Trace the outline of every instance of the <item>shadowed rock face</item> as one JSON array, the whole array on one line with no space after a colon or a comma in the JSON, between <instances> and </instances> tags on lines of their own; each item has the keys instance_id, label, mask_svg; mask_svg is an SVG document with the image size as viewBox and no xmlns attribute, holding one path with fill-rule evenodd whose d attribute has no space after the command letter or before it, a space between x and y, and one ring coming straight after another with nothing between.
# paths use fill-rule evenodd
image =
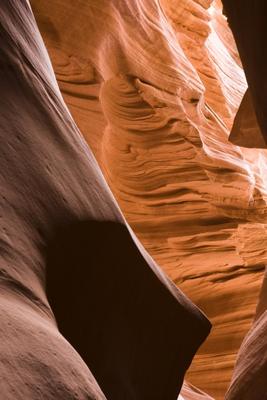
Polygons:
<instances>
[{"instance_id":1,"label":"shadowed rock face","mask_svg":"<svg viewBox=\"0 0 267 400\"><path fill-rule=\"evenodd\" d=\"M235 129L232 136L238 144L247 147L252 147L251 141L251 137L255 135L256 141L261 141L260 146L253 146L256 147L266 148L267 144L266 100L266 90L265 75L267 59L266 42L266 38L267 30L266 25L267 3L263 0L252 3L248 0L244 1L239 0L234 3L229 0L223 0L226 14L230 25L235 37L250 89L252 100L246 110L240 112L239 120L242 117L243 124ZM248 114L253 121L247 125ZM250 103L245 100L247 104ZM256 113L257 119L255 118Z\"/></svg>"},{"instance_id":2,"label":"shadowed rock face","mask_svg":"<svg viewBox=\"0 0 267 400\"><path fill-rule=\"evenodd\" d=\"M229 139L234 144L248 148L266 148L265 140L263 136L259 127L257 118L255 112L251 94L249 88L245 94L243 98L235 118L234 122Z\"/></svg>"},{"instance_id":3,"label":"shadowed rock face","mask_svg":"<svg viewBox=\"0 0 267 400\"><path fill-rule=\"evenodd\" d=\"M235 120L231 137L238 144L248 147L253 147L253 137L257 147L266 148L267 135L266 114L266 89L265 74L267 57L266 50L266 29L267 5L265 1L252 2L246 1L242 2L238 1L234 4L228 0L224 0L225 9L239 49L240 55L248 81L249 89L244 97ZM254 323L245 338L239 351L230 387L226 395L227 400L265 399L267 391L266 377L267 369L266 337L267 331L267 301L266 296L267 292L266 277L265 273L255 317Z\"/></svg>"},{"instance_id":4,"label":"shadowed rock face","mask_svg":"<svg viewBox=\"0 0 267 400\"><path fill-rule=\"evenodd\" d=\"M27 1L14 2L7 0L0 7L0 85L1 89L0 110L0 137L1 141L0 174L1 195L0 200L0 319L0 397L6 400L32 399L61 400L105 399L105 393L109 399L139 399L158 389L153 398L163 399L166 392L168 398L176 400L185 372L197 348L209 332L210 324L197 308L165 276L129 229L105 181L94 157L83 139L62 99L48 56ZM45 286L46 280L55 318L46 297ZM118 394L122 383L123 389L127 394ZM58 330L55 316L62 332Z\"/></svg>"},{"instance_id":5,"label":"shadowed rock face","mask_svg":"<svg viewBox=\"0 0 267 400\"><path fill-rule=\"evenodd\" d=\"M259 298L259 301L254 322L251 328L245 338L239 350L231 384L225 398L228 400L248 400L253 398L257 400L266 399L266 393L267 351L266 338L267 326L267 306L266 295L267 291L266 278L267 275L265 271L265 275Z\"/></svg>"},{"instance_id":6,"label":"shadowed rock face","mask_svg":"<svg viewBox=\"0 0 267 400\"><path fill-rule=\"evenodd\" d=\"M194 353L210 329L210 324L194 305L169 281L144 249L124 220L92 154L80 134L62 99L62 94L98 161L127 219L154 258L162 265L172 279L208 313L215 325L211 339L200 351L187 377L220 400L226 390L237 350L251 323L266 257L266 153L255 149L244 150L228 142L228 134L246 86L238 55L218 1L203 0L121 1L32 1L33 8L51 57L61 93L27 1L21 1L19 6L8 0L1 6L0 131L2 142L0 164L1 193L0 204L1 228L1 326L0 391L6 399L94 399L123 400L176 399L186 370ZM263 399L265 392L265 288L264 284L255 322L241 347L228 396L230 400ZM209 396L185 382L178 400L209 400ZM251 108L251 102L248 95L243 102L243 109ZM255 116L250 115L249 122L254 129ZM45 278L50 302L46 299ZM57 320L59 332L50 304Z\"/></svg>"},{"instance_id":7,"label":"shadowed rock face","mask_svg":"<svg viewBox=\"0 0 267 400\"><path fill-rule=\"evenodd\" d=\"M118 223L108 222L85 221L63 228L49 245L47 271L47 288L48 298L56 317L60 330L76 349L90 368L108 399L177 399L178 391L182 384L185 371L189 365L193 354L205 336L207 327L205 320L181 303L179 304L167 287L163 284L138 250L126 227ZM197 331L199 342L195 341Z\"/></svg>"},{"instance_id":8,"label":"shadowed rock face","mask_svg":"<svg viewBox=\"0 0 267 400\"><path fill-rule=\"evenodd\" d=\"M183 289L210 317L214 327L209 339L195 358L188 375L189 381L218 399L222 399L228 387L238 349L253 320L266 259L266 151L241 148L229 142L228 138L233 121L247 86L237 51L226 19L221 13L221 2L207 0L115 1L38 1L32 0L33 10L50 55L61 92L74 118L92 149L111 188L127 220L146 248L179 287ZM245 128L255 120L248 114ZM251 140L250 147L259 146L260 142Z\"/></svg>"}]
</instances>

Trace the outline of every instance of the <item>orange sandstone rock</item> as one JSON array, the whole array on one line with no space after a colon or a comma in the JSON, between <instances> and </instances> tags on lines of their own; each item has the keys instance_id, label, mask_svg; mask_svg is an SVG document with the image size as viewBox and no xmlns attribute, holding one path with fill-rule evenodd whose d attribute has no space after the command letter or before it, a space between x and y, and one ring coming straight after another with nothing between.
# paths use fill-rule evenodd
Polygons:
<instances>
[{"instance_id":1,"label":"orange sandstone rock","mask_svg":"<svg viewBox=\"0 0 267 400\"><path fill-rule=\"evenodd\" d=\"M1 139L0 176L1 189L0 202L0 319L0 398L6 400L36 399L59 400L97 400L126 398L139 399L161 399L166 395L170 399L176 400L186 371L196 350L209 332L210 324L206 318L166 276L145 250L125 221L92 153L77 128L61 96L48 55L38 30L28 0L16 1L6 0L0 7L0 38L1 42L0 73L1 101L0 114L0 135Z\"/></svg>"},{"instance_id":2,"label":"orange sandstone rock","mask_svg":"<svg viewBox=\"0 0 267 400\"><path fill-rule=\"evenodd\" d=\"M131 1L54 1L42 2L32 0L33 10L51 57L61 91L74 118L91 147L124 214L141 241L175 283L187 293L211 317L214 327L210 338L197 355L188 375L190 381L218 399L222 399L229 383L238 349L253 320L265 259L261 238L266 232L266 152L259 150L246 150L228 142L231 126L247 85L236 48L226 18L222 14L220 1L137 0ZM244 252L248 242L251 242L253 256Z\"/></svg>"}]
</instances>

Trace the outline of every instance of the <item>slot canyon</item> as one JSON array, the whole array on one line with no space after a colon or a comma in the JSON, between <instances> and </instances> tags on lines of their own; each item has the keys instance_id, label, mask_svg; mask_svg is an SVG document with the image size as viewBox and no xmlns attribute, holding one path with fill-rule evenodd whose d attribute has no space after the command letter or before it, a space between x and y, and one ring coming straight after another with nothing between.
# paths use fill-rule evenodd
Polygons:
<instances>
[{"instance_id":1,"label":"slot canyon","mask_svg":"<svg viewBox=\"0 0 267 400\"><path fill-rule=\"evenodd\" d=\"M267 114L265 95L267 20L267 2L260 0L3 0L0 9L0 138L0 260L0 400L267 400L267 218Z\"/></svg>"}]
</instances>

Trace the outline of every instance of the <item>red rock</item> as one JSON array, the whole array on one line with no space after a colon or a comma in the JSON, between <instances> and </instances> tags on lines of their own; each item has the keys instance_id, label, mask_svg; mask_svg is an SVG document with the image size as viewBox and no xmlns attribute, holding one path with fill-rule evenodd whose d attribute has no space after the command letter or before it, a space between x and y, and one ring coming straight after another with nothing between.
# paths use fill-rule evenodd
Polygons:
<instances>
[{"instance_id":1,"label":"red rock","mask_svg":"<svg viewBox=\"0 0 267 400\"><path fill-rule=\"evenodd\" d=\"M161 399L163 395L176 400L185 373L195 352L208 333L210 325L206 318L166 276L146 252L126 223L92 153L85 142L64 103L55 78L51 64L27 1L16 3L6 0L0 8L1 65L0 74L1 99L0 118L1 149L0 168L1 189L0 204L1 228L1 273L0 277L1 299L0 351L1 397L6 400L33 399L96 399L128 397ZM52 312L45 293L45 282L55 316ZM80 355L74 349L61 333L68 338ZM91 365L98 384L90 371Z\"/></svg>"}]
</instances>

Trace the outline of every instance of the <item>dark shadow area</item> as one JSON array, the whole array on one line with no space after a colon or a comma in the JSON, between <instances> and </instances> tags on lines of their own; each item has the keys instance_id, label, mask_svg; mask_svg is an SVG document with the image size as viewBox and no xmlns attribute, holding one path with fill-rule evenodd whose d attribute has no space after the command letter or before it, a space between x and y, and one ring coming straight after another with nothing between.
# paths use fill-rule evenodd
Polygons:
<instances>
[{"instance_id":1,"label":"dark shadow area","mask_svg":"<svg viewBox=\"0 0 267 400\"><path fill-rule=\"evenodd\" d=\"M186 371L196 350L206 337L210 329L210 324L201 314L181 304L157 277L138 250L126 227L118 223L87 221L73 224L58 231L48 249L47 270L47 294L58 323L59 329L79 353L94 375L108 400L176 400Z\"/></svg>"},{"instance_id":2,"label":"dark shadow area","mask_svg":"<svg viewBox=\"0 0 267 400\"><path fill-rule=\"evenodd\" d=\"M267 121L266 104L267 82L266 78L267 56L267 48L266 44L267 32L267 0L222 0L224 12L227 16L229 24L234 36L239 52L246 76L251 96L251 114L256 114L257 120L255 122L255 131L257 128L256 122L259 124L265 144L265 149L267 146ZM254 138L250 138L251 143ZM258 147L256 142L254 147ZM260 148L264 147L261 144Z\"/></svg>"}]
</instances>

